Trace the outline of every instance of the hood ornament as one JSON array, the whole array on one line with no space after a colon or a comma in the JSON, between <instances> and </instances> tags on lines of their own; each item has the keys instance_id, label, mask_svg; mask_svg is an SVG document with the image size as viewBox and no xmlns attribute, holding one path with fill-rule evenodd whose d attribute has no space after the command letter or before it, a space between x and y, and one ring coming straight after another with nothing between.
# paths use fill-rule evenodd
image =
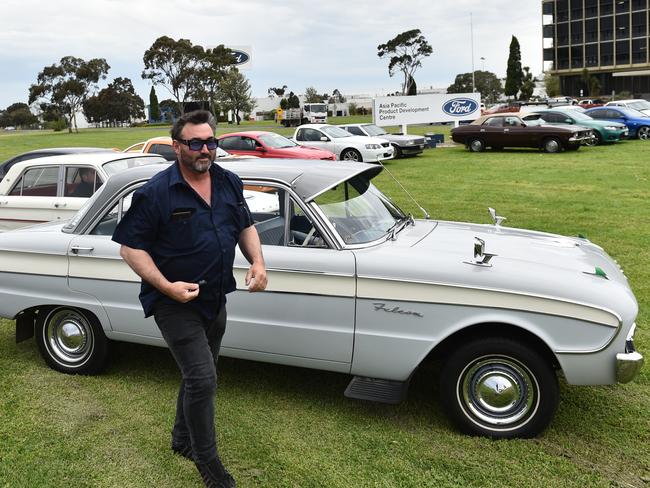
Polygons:
<instances>
[{"instance_id":1,"label":"hood ornament","mask_svg":"<svg viewBox=\"0 0 650 488\"><path fill-rule=\"evenodd\" d=\"M488 267L493 267L490 263L491 258L498 255L497 254L487 253L485 251L485 240L475 237L473 249L473 253L474 259L470 261L463 261L464 263L477 266Z\"/></svg>"},{"instance_id":2,"label":"hood ornament","mask_svg":"<svg viewBox=\"0 0 650 488\"><path fill-rule=\"evenodd\" d=\"M496 211L493 207L488 207L489 212L493 220L496 227L499 227L503 221L507 220L507 218L506 217L498 216Z\"/></svg>"}]
</instances>

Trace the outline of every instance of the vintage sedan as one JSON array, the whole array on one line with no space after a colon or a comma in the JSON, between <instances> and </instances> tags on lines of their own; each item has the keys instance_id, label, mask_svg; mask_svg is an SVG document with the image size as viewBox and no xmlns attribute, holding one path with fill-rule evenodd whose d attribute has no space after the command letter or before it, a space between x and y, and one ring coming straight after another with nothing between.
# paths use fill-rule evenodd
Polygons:
<instances>
[{"instance_id":1,"label":"vintage sedan","mask_svg":"<svg viewBox=\"0 0 650 488\"><path fill-rule=\"evenodd\" d=\"M394 148L394 154L395 158L400 158L406 156L413 156L422 153L425 147L425 138L422 136L417 136L405 134L389 134L382 128L374 124L365 123L363 124L351 124L337 125L354 135L368 137L377 137L388 140Z\"/></svg>"},{"instance_id":2,"label":"vintage sedan","mask_svg":"<svg viewBox=\"0 0 650 488\"><path fill-rule=\"evenodd\" d=\"M302 146L291 140L277 133L266 131L244 131L246 132L227 133L218 137L220 147L232 154L242 156L250 156L266 158L279 158L325 160L336 160L336 155L330 151L307 146Z\"/></svg>"},{"instance_id":3,"label":"vintage sedan","mask_svg":"<svg viewBox=\"0 0 650 488\"><path fill-rule=\"evenodd\" d=\"M257 159L223 164L241 177L248 192L260 191L276 205L251 210L264 250L270 285L265 293L249 294L242 280L249 265L238 250L234 266L239 289L229 296L228 328L221 347L225 356L345 373L352 377L344 395L352 398L397 403L405 397L411 377L421 366L437 360L440 366L439 395L453 421L465 432L501 438L535 436L553 419L559 396L557 374L561 372L569 384L590 385L632 381L644 361L633 345L638 304L621 269L601 248L585 239L504 227L503 218L492 212L494 224L476 224L412 219L372 183L383 166L354 163ZM107 358L109 340L165 346L153 319L145 319L137 298L141 281L119 257L119 246L110 239L115 227L129 207L133 192L159 169L154 165L128 170L111 177L70 222L45 224L0 234L0 316L16 320L16 341L34 337L47 364L60 372L89 374L100 371Z\"/></svg>"},{"instance_id":4,"label":"vintage sedan","mask_svg":"<svg viewBox=\"0 0 650 488\"><path fill-rule=\"evenodd\" d=\"M465 145L470 151L477 152L483 151L488 147L498 150L508 147L529 147L538 148L549 153L556 153L562 150L577 150L582 145L592 140L593 136L591 129L578 126L561 126L546 124L539 121L524 122L523 118L527 114L521 113L483 115L469 124L451 129L452 141Z\"/></svg>"},{"instance_id":5,"label":"vintage sedan","mask_svg":"<svg viewBox=\"0 0 650 488\"><path fill-rule=\"evenodd\" d=\"M0 232L42 222L69 219L97 189L102 186L109 176L131 167L167 162L159 155L127 154L111 151L104 151L44 157L19 162L13 165L0 183Z\"/></svg>"}]
</instances>

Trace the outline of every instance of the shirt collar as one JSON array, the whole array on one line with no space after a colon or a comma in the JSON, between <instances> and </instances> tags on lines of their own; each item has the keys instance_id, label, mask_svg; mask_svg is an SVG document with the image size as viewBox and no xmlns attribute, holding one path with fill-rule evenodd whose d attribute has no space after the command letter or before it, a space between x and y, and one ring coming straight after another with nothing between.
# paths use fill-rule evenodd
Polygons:
<instances>
[{"instance_id":1,"label":"shirt collar","mask_svg":"<svg viewBox=\"0 0 650 488\"><path fill-rule=\"evenodd\" d=\"M180 184L187 184L182 176L179 165L181 164L176 160L171 168L169 179L169 187L171 187ZM220 166L214 163L210 166L209 170L212 180L223 180L225 174L225 170Z\"/></svg>"}]
</instances>

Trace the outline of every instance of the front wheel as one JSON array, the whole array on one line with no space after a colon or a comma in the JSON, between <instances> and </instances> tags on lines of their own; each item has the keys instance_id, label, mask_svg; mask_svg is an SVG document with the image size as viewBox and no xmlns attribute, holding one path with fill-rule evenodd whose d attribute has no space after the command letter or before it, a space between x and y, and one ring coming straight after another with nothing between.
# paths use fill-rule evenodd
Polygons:
<instances>
[{"instance_id":1,"label":"front wheel","mask_svg":"<svg viewBox=\"0 0 650 488\"><path fill-rule=\"evenodd\" d=\"M440 391L442 403L452 421L465 433L498 438L533 437L543 431L554 417L559 397L558 381L551 364L534 349L522 342L504 338L476 339L459 347L444 364L441 370Z\"/></svg>"},{"instance_id":2,"label":"front wheel","mask_svg":"<svg viewBox=\"0 0 650 488\"><path fill-rule=\"evenodd\" d=\"M643 126L638 129L637 134L638 138L641 140L648 140L650 137L650 127L646 126Z\"/></svg>"},{"instance_id":3,"label":"front wheel","mask_svg":"<svg viewBox=\"0 0 650 488\"><path fill-rule=\"evenodd\" d=\"M344 161L362 162L362 157L359 151L350 148L343 151L340 158L343 162Z\"/></svg>"},{"instance_id":4,"label":"front wheel","mask_svg":"<svg viewBox=\"0 0 650 488\"><path fill-rule=\"evenodd\" d=\"M401 149L398 145L394 144L393 143L394 153L394 159L398 159L403 157L403 154Z\"/></svg>"},{"instance_id":5,"label":"front wheel","mask_svg":"<svg viewBox=\"0 0 650 488\"><path fill-rule=\"evenodd\" d=\"M40 312L36 325L36 338L39 349L43 358L52 369L68 374L94 374L100 371L105 364L108 354L108 341L97 319L91 313L72 307L58 307Z\"/></svg>"},{"instance_id":6,"label":"front wheel","mask_svg":"<svg viewBox=\"0 0 650 488\"><path fill-rule=\"evenodd\" d=\"M468 142L468 147L470 151L475 152L481 152L485 150L485 143L480 139L473 139Z\"/></svg>"},{"instance_id":7,"label":"front wheel","mask_svg":"<svg viewBox=\"0 0 650 488\"><path fill-rule=\"evenodd\" d=\"M556 153L561 152L562 146L558 138L551 137L544 140L542 145L544 152L549 153Z\"/></svg>"}]
</instances>

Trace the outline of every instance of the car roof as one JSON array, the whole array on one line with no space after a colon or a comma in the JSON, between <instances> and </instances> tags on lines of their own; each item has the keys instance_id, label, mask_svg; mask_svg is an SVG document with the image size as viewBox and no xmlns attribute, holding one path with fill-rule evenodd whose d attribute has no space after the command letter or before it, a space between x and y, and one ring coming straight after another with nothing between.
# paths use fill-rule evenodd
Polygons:
<instances>
[{"instance_id":1,"label":"car roof","mask_svg":"<svg viewBox=\"0 0 650 488\"><path fill-rule=\"evenodd\" d=\"M629 103L641 101L647 101L647 100L639 98L640 99L630 99L618 100L614 100L607 103Z\"/></svg>"},{"instance_id":2,"label":"car roof","mask_svg":"<svg viewBox=\"0 0 650 488\"><path fill-rule=\"evenodd\" d=\"M489 114L483 115L473 121L471 124L476 125L481 125L486 120L490 118L502 117L506 117L513 116L521 118L526 116L530 114L530 112L505 112L503 113L499 113Z\"/></svg>"},{"instance_id":3,"label":"car roof","mask_svg":"<svg viewBox=\"0 0 650 488\"><path fill-rule=\"evenodd\" d=\"M158 154L127 153L111 151L105 151L103 152L79 153L63 155L49 156L18 162L11 168L17 168L20 173L25 166L39 166L65 164L75 164L96 166L100 166L107 162L125 159L136 158L147 158L151 157L160 158Z\"/></svg>"},{"instance_id":4,"label":"car roof","mask_svg":"<svg viewBox=\"0 0 650 488\"><path fill-rule=\"evenodd\" d=\"M253 136L258 137L262 135L272 134L273 135L282 135L271 131L242 131L238 132L234 132L223 134L217 137L219 140L225 137L238 136Z\"/></svg>"}]
</instances>

